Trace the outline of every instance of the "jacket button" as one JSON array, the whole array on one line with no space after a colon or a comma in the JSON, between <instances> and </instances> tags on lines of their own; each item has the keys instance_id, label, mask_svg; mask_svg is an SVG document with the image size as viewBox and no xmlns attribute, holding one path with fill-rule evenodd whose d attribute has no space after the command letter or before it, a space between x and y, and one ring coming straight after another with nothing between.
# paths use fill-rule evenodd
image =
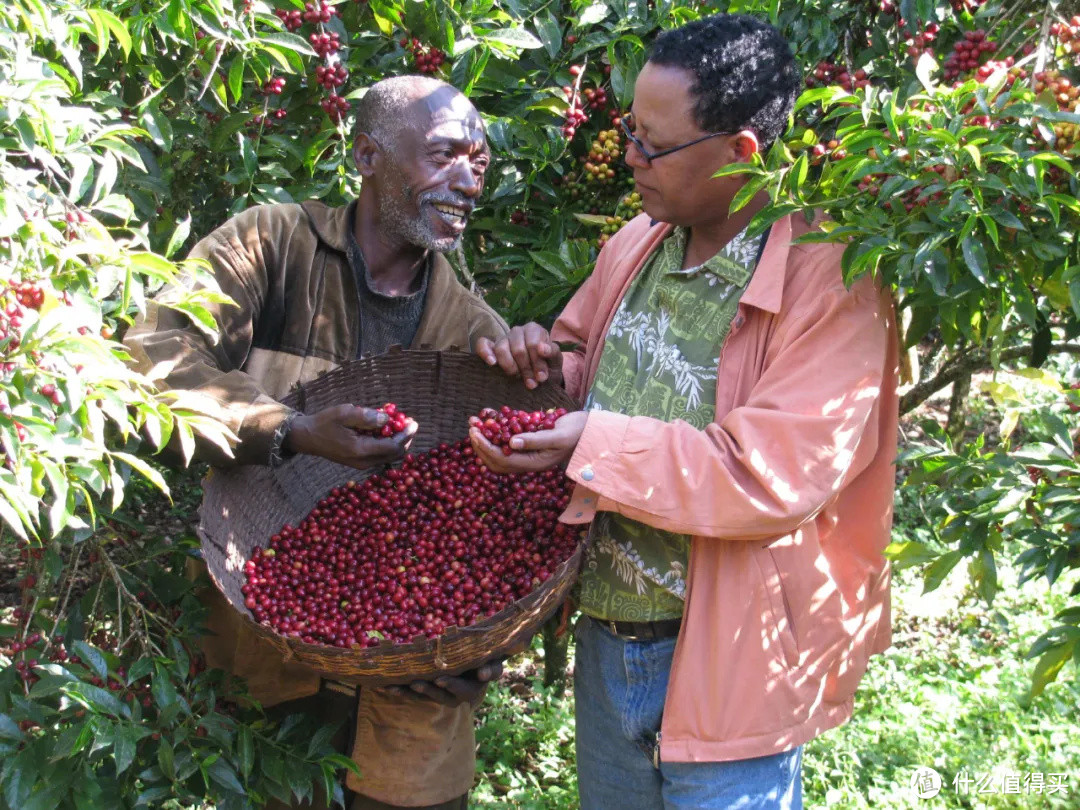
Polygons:
<instances>
[{"instance_id":1,"label":"jacket button","mask_svg":"<svg viewBox=\"0 0 1080 810\"><path fill-rule=\"evenodd\" d=\"M581 474L582 479L586 481L591 481L594 477L594 472L591 467L587 466L582 469Z\"/></svg>"}]
</instances>

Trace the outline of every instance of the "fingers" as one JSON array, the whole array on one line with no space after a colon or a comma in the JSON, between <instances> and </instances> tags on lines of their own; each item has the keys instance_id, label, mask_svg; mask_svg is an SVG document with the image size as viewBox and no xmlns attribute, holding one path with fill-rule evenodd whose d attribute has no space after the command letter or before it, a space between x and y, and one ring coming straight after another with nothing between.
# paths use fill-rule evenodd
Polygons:
<instances>
[{"instance_id":1,"label":"fingers","mask_svg":"<svg viewBox=\"0 0 1080 810\"><path fill-rule=\"evenodd\" d=\"M510 440L511 450L523 452L536 452L555 449L561 449L566 445L567 437L561 434L556 427L552 430L538 431L531 433L524 433L513 436Z\"/></svg>"},{"instance_id":2,"label":"fingers","mask_svg":"<svg viewBox=\"0 0 1080 810\"><path fill-rule=\"evenodd\" d=\"M485 683L497 680L501 677L503 670L503 658L487 662L476 670L476 679L480 682Z\"/></svg>"},{"instance_id":3,"label":"fingers","mask_svg":"<svg viewBox=\"0 0 1080 810\"><path fill-rule=\"evenodd\" d=\"M470 428L469 436L474 451L483 464L494 472L503 473L511 471L508 465L507 458L499 448L490 443L483 435L478 428Z\"/></svg>"},{"instance_id":4,"label":"fingers","mask_svg":"<svg viewBox=\"0 0 1080 810\"><path fill-rule=\"evenodd\" d=\"M562 363L561 349L551 341L548 331L538 323L528 323L511 329L505 337L494 343L489 338L481 338L476 341L475 352L489 365L497 365L508 375L522 377L526 387L532 389L549 378L551 368L560 368Z\"/></svg>"},{"instance_id":5,"label":"fingers","mask_svg":"<svg viewBox=\"0 0 1080 810\"><path fill-rule=\"evenodd\" d=\"M340 445L341 463L360 469L390 462L400 457L405 451L411 436L403 440L398 439L406 433L399 434L395 437L378 438L367 436L358 435L354 433L343 440Z\"/></svg>"},{"instance_id":6,"label":"fingers","mask_svg":"<svg viewBox=\"0 0 1080 810\"><path fill-rule=\"evenodd\" d=\"M474 348L474 352L489 365L495 365L497 361L494 349L495 345L492 340L486 337L481 337L476 342Z\"/></svg>"},{"instance_id":7,"label":"fingers","mask_svg":"<svg viewBox=\"0 0 1080 810\"><path fill-rule=\"evenodd\" d=\"M564 635L568 627L570 619L576 608L576 604L573 598L568 597L562 604L560 612L559 623L555 630L555 637L560 638Z\"/></svg>"},{"instance_id":8,"label":"fingers","mask_svg":"<svg viewBox=\"0 0 1080 810\"><path fill-rule=\"evenodd\" d=\"M545 382L548 377L548 358L551 353L552 345L547 330L535 323L529 323L524 328L524 340L533 374L537 383ZM527 378L526 383L527 387L531 387ZM555 347L555 352L559 349Z\"/></svg>"},{"instance_id":9,"label":"fingers","mask_svg":"<svg viewBox=\"0 0 1080 810\"><path fill-rule=\"evenodd\" d=\"M400 433L394 435L391 439L394 443L399 453L404 453L410 444L418 429L418 423L410 418L406 420L406 429Z\"/></svg>"},{"instance_id":10,"label":"fingers","mask_svg":"<svg viewBox=\"0 0 1080 810\"><path fill-rule=\"evenodd\" d=\"M374 430L382 427L388 419L387 415L371 408L349 405L342 405L326 410L333 412L338 418L338 424L356 430Z\"/></svg>"}]
</instances>

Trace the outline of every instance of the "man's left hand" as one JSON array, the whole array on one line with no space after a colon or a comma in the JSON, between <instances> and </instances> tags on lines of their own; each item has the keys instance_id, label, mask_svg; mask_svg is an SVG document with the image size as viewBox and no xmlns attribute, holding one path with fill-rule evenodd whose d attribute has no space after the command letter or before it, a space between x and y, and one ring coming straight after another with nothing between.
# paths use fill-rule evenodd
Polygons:
<instances>
[{"instance_id":1,"label":"man's left hand","mask_svg":"<svg viewBox=\"0 0 1080 810\"><path fill-rule=\"evenodd\" d=\"M586 425L588 415L586 411L577 411L566 414L557 420L553 429L515 435L510 439L510 446L513 451L509 456L485 438L478 428L470 428L470 439L475 453L488 468L498 473L514 473L537 472L568 462L572 456Z\"/></svg>"},{"instance_id":2,"label":"man's left hand","mask_svg":"<svg viewBox=\"0 0 1080 810\"><path fill-rule=\"evenodd\" d=\"M503 658L489 661L475 670L468 671L458 676L440 676L431 681L415 681L407 686L383 687L390 693L400 695L409 690L445 706L454 707L466 702L475 703L483 693L489 682L498 680L503 670Z\"/></svg>"}]
</instances>

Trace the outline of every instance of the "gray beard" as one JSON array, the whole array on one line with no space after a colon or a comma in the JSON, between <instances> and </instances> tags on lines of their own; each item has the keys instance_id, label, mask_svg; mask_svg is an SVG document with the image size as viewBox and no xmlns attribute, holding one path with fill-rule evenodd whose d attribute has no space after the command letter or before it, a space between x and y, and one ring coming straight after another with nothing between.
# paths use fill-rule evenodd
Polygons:
<instances>
[{"instance_id":1,"label":"gray beard","mask_svg":"<svg viewBox=\"0 0 1080 810\"><path fill-rule=\"evenodd\" d=\"M379 213L380 223L394 236L409 244L442 253L454 251L461 245L461 237L446 237L437 233L429 217L424 216L426 206L437 199L439 195L424 194L417 200L419 215L415 216L405 210L404 201L412 201L414 193L394 167L389 182L400 185L401 197L383 196L379 204Z\"/></svg>"}]
</instances>

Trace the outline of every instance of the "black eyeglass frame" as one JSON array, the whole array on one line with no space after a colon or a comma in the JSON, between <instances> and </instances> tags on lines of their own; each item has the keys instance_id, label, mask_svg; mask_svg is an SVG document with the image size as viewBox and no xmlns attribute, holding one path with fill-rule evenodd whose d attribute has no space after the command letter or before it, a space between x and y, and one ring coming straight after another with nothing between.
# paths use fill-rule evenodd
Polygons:
<instances>
[{"instance_id":1,"label":"black eyeglass frame","mask_svg":"<svg viewBox=\"0 0 1080 810\"><path fill-rule=\"evenodd\" d=\"M710 133L692 141L656 152L651 152L646 149L640 139L634 134L627 122L628 118L632 120L633 116L629 113L620 119L620 125L625 135L639 151L648 163L660 157L665 156L689 147L718 136L738 134L733 131L724 131Z\"/></svg>"}]
</instances>

